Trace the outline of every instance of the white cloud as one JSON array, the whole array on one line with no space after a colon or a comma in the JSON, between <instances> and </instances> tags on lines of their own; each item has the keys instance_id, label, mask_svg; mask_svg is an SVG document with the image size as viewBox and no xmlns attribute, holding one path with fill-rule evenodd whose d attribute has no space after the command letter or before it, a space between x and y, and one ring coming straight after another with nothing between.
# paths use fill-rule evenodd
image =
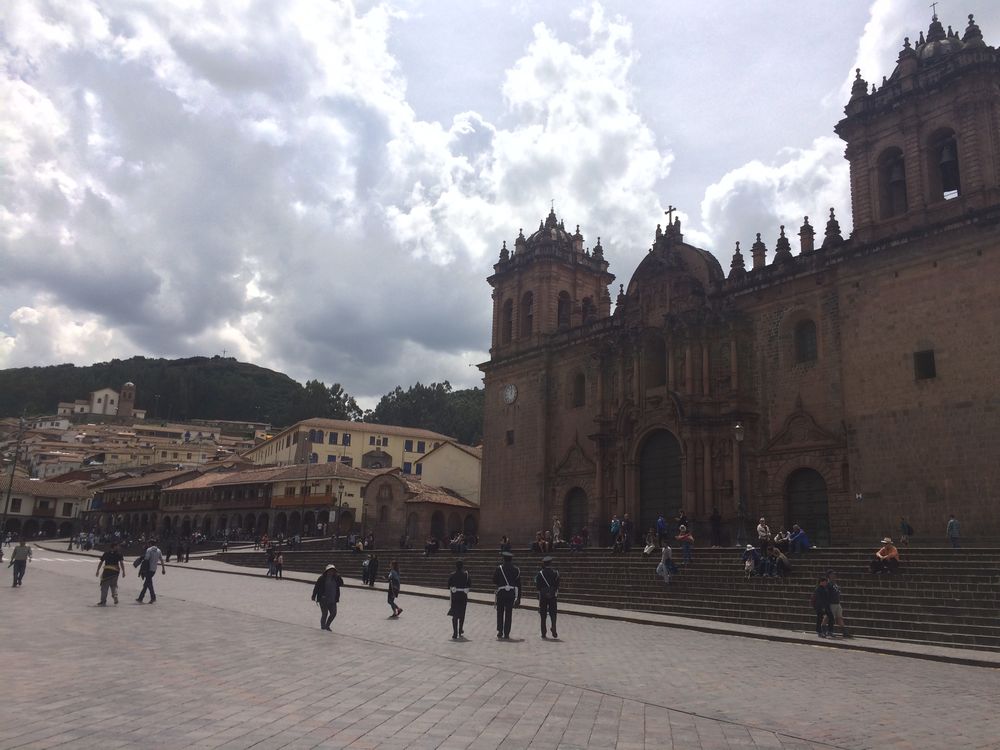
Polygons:
<instances>
[{"instance_id":1,"label":"white cloud","mask_svg":"<svg viewBox=\"0 0 1000 750\"><path fill-rule=\"evenodd\" d=\"M493 123L475 112L461 112L447 125L419 119L407 99L405 78L386 43L401 14L386 3L360 10L351 2L247 0L239 4L114 4L92 0L40 3L21 0L0 9L6 39L0 50L0 207L0 260L7 271L0 284L41 317L33 323L19 313L0 342L3 364L40 364L72 358L81 363L134 352L170 356L228 351L304 377L338 380L362 398L420 379L473 383L489 339L490 299L485 280L502 237L513 239L519 224L546 212L550 197L568 222L584 221L589 244L600 234L627 256L648 245L648 219L658 213L657 187L672 161L638 113L629 76L636 59L630 24L595 5L575 13L576 29L564 38L539 23L525 51L508 69L501 91L504 113Z\"/></svg>"},{"instance_id":2,"label":"white cloud","mask_svg":"<svg viewBox=\"0 0 1000 750\"><path fill-rule=\"evenodd\" d=\"M816 138L808 149L786 149L775 163L767 164L755 160L729 172L707 188L701 206L701 224L712 249L726 270L736 240L747 251L757 231L772 250L781 225L785 225L788 236L796 235L804 216L809 216L820 242L830 206L835 208L843 231L847 232L850 226L849 183L848 165L843 156L843 142L832 136Z\"/></svg>"}]
</instances>

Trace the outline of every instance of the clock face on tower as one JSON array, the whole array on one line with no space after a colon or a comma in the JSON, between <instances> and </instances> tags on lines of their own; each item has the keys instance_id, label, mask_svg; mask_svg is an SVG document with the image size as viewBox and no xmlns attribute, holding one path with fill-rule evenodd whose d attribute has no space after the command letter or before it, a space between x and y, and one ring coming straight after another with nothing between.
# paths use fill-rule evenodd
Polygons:
<instances>
[{"instance_id":1,"label":"clock face on tower","mask_svg":"<svg viewBox=\"0 0 1000 750\"><path fill-rule=\"evenodd\" d=\"M518 390L515 384L506 384L503 389L503 398L505 403L509 405L514 403L516 401L518 394Z\"/></svg>"}]
</instances>

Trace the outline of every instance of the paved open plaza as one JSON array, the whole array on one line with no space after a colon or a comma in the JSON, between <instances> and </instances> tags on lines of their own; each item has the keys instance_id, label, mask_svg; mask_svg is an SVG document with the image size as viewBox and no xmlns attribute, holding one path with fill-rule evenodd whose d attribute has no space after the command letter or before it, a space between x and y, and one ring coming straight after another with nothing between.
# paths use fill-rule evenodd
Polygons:
<instances>
[{"instance_id":1,"label":"paved open plaza","mask_svg":"<svg viewBox=\"0 0 1000 750\"><path fill-rule=\"evenodd\" d=\"M157 604L134 603L140 584L130 567L118 607L98 608L97 559L36 549L22 588L0 587L0 661L4 668L4 696L0 704L1 748L527 748L1000 748L1000 673L993 669L812 646L773 642L575 616L560 618L560 642L539 639L536 613L526 606L515 612L513 641L497 642L492 608L470 604L465 641L452 642L446 600L406 595L406 569L403 574L402 617L391 621L383 590L346 589L331 633L321 631L309 583L169 567L166 575L156 575Z\"/></svg>"}]
</instances>

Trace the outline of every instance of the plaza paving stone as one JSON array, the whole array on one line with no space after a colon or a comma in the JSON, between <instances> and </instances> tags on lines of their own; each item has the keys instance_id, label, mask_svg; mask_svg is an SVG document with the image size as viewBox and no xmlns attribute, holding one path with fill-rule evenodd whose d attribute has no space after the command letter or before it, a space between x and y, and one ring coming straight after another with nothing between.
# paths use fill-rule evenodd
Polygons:
<instances>
[{"instance_id":1,"label":"plaza paving stone","mask_svg":"<svg viewBox=\"0 0 1000 750\"><path fill-rule=\"evenodd\" d=\"M516 611L512 642L496 642L492 608L470 604L464 643L451 641L445 601L407 595L403 570L402 617L390 621L384 590L346 589L332 633L320 631L308 584L171 567L156 578L157 604L135 604L139 583L130 567L119 607L97 608L96 559L37 549L21 589L0 586L0 662L4 667L4 695L0 705L0 748L578 748L1000 748L1000 670L566 615L560 618L560 642L538 638L537 616L529 607Z\"/></svg>"}]
</instances>

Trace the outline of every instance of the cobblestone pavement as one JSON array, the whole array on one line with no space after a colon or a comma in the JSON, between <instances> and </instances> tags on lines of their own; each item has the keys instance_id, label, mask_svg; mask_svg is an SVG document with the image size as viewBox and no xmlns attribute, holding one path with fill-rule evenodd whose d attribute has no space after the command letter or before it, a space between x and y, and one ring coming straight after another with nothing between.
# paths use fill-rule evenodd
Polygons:
<instances>
[{"instance_id":1,"label":"cobblestone pavement","mask_svg":"<svg viewBox=\"0 0 1000 750\"><path fill-rule=\"evenodd\" d=\"M346 589L332 633L321 631L308 584L173 568L156 577L157 604L137 605L138 581L130 567L118 607L97 608L96 560L37 550L21 589L0 586L0 662L5 667L0 715L0 748L454 748L944 748L1000 748L1000 673L996 670L567 616L560 618L560 642L539 639L536 613L525 607L515 612L514 641L496 642L492 608L470 605L464 642L452 642L446 601L406 596L403 569L402 617L390 621L384 590Z\"/></svg>"}]
</instances>

